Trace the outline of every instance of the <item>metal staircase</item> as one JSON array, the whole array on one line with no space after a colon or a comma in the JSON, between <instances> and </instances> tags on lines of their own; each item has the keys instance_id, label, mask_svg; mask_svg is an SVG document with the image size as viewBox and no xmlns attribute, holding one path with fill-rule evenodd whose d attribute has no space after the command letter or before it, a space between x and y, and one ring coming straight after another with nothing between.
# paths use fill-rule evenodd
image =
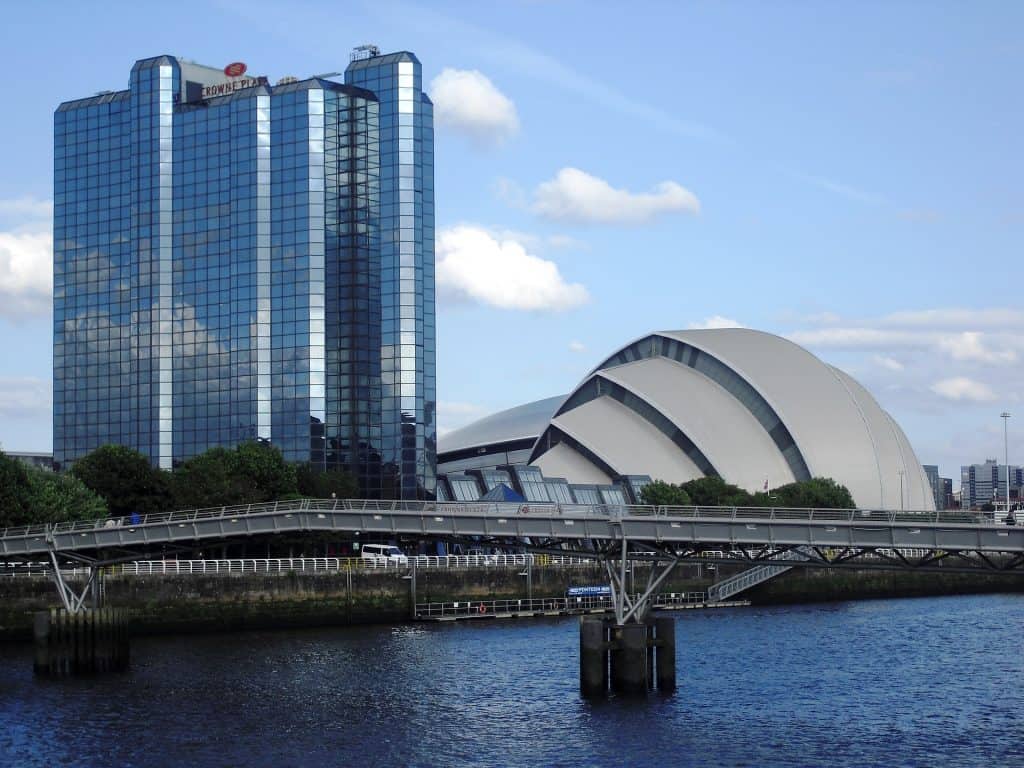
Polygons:
<instances>
[{"instance_id":1,"label":"metal staircase","mask_svg":"<svg viewBox=\"0 0 1024 768\"><path fill-rule=\"evenodd\" d=\"M707 599L708 603L724 601L750 588L780 575L794 566L777 564L757 566L722 580L708 588ZM784 552L773 558L772 562L790 560L805 561L810 559L801 546Z\"/></svg>"}]
</instances>

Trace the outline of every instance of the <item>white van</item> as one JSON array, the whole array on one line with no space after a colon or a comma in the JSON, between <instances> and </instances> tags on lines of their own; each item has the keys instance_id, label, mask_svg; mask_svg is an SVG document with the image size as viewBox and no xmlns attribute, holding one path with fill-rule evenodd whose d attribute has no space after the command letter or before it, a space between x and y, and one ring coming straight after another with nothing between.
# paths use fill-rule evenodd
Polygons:
<instances>
[{"instance_id":1,"label":"white van","mask_svg":"<svg viewBox=\"0 0 1024 768\"><path fill-rule=\"evenodd\" d=\"M361 548L361 558L368 560L372 560L376 565L395 564L400 564L404 565L408 563L408 558L398 547L393 545L371 544L364 544Z\"/></svg>"}]
</instances>

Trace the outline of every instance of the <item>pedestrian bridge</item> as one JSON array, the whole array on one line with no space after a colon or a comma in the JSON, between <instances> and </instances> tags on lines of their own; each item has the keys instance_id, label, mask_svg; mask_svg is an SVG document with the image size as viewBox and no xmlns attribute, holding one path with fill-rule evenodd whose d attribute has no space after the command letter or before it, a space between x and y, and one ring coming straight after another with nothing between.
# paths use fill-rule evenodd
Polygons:
<instances>
[{"instance_id":1,"label":"pedestrian bridge","mask_svg":"<svg viewBox=\"0 0 1024 768\"><path fill-rule=\"evenodd\" d=\"M285 533L330 532L388 537L490 540L544 548L599 554L604 546L623 542L651 544L651 556L727 548L770 549L773 555L797 546L838 553L849 549L871 551L927 550L930 559L952 553L997 554L1024 555L1024 527L978 523L971 513L765 508L574 505L466 502L452 503L301 499L243 506L167 512L121 518L5 529L0 532L0 559L46 558L50 553L87 558L114 550L151 551L168 545L183 548L248 537Z\"/></svg>"},{"instance_id":2,"label":"pedestrian bridge","mask_svg":"<svg viewBox=\"0 0 1024 768\"><path fill-rule=\"evenodd\" d=\"M753 566L763 566L767 576L784 567L900 569L1010 573L1024 573L1024 527L979 523L970 513L815 509L534 504L475 502L458 503L299 499L252 505L176 511L101 520L4 529L0 534L0 561L31 562L48 561L64 606L71 612L80 610L102 566L191 551L218 543L283 534L328 533L375 538L435 539L592 558L602 562L609 577L618 624L643 618L649 610L651 597L677 563L694 560L706 562L718 556L728 562L747 561ZM624 585L627 560L654 560L648 585L638 600L630 600ZM90 574L82 591L76 591L61 575L69 560L87 566Z\"/></svg>"}]
</instances>

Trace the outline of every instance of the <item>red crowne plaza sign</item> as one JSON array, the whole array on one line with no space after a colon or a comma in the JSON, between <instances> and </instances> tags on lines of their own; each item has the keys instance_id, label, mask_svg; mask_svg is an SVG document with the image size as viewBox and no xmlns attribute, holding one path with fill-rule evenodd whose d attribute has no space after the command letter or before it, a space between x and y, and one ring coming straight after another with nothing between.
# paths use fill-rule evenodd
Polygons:
<instances>
[{"instance_id":1,"label":"red crowne plaza sign","mask_svg":"<svg viewBox=\"0 0 1024 768\"><path fill-rule=\"evenodd\" d=\"M237 91L262 85L269 85L268 79L264 76L250 78L244 78L214 85L207 86L203 87L202 96L203 99L230 94Z\"/></svg>"},{"instance_id":2,"label":"red crowne plaza sign","mask_svg":"<svg viewBox=\"0 0 1024 768\"><path fill-rule=\"evenodd\" d=\"M242 62L235 62L226 66L223 71L228 77L238 77L244 74L247 70L247 65Z\"/></svg>"}]
</instances>

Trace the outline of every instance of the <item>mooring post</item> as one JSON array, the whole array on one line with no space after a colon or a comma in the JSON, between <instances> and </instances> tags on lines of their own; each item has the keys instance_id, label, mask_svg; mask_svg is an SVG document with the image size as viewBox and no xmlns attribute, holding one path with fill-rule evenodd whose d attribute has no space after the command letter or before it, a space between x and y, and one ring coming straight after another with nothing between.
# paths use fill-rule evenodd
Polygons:
<instances>
[{"instance_id":1,"label":"mooring post","mask_svg":"<svg viewBox=\"0 0 1024 768\"><path fill-rule=\"evenodd\" d=\"M418 618L417 611L417 562L414 557L411 561L410 584L410 601L411 599L410 612L411 618L414 620Z\"/></svg>"},{"instance_id":2,"label":"mooring post","mask_svg":"<svg viewBox=\"0 0 1024 768\"><path fill-rule=\"evenodd\" d=\"M647 629L647 652L646 657L647 669L646 673L649 688L653 687L656 679L655 674L655 652L657 643L655 627L655 620L649 616L645 622Z\"/></svg>"},{"instance_id":3,"label":"mooring post","mask_svg":"<svg viewBox=\"0 0 1024 768\"><path fill-rule=\"evenodd\" d=\"M617 625L612 628L611 675L612 690L618 694L633 695L646 694L648 690L647 663L647 641L648 629L646 623L629 623L624 625Z\"/></svg>"},{"instance_id":4,"label":"mooring post","mask_svg":"<svg viewBox=\"0 0 1024 768\"><path fill-rule=\"evenodd\" d=\"M608 690L608 623L601 617L581 616L580 625L580 692L585 697L606 695Z\"/></svg>"},{"instance_id":5,"label":"mooring post","mask_svg":"<svg viewBox=\"0 0 1024 768\"><path fill-rule=\"evenodd\" d=\"M659 617L654 620L656 636L656 682L658 690L664 693L670 693L676 689L676 654L675 633L676 623L674 617Z\"/></svg>"}]
</instances>

